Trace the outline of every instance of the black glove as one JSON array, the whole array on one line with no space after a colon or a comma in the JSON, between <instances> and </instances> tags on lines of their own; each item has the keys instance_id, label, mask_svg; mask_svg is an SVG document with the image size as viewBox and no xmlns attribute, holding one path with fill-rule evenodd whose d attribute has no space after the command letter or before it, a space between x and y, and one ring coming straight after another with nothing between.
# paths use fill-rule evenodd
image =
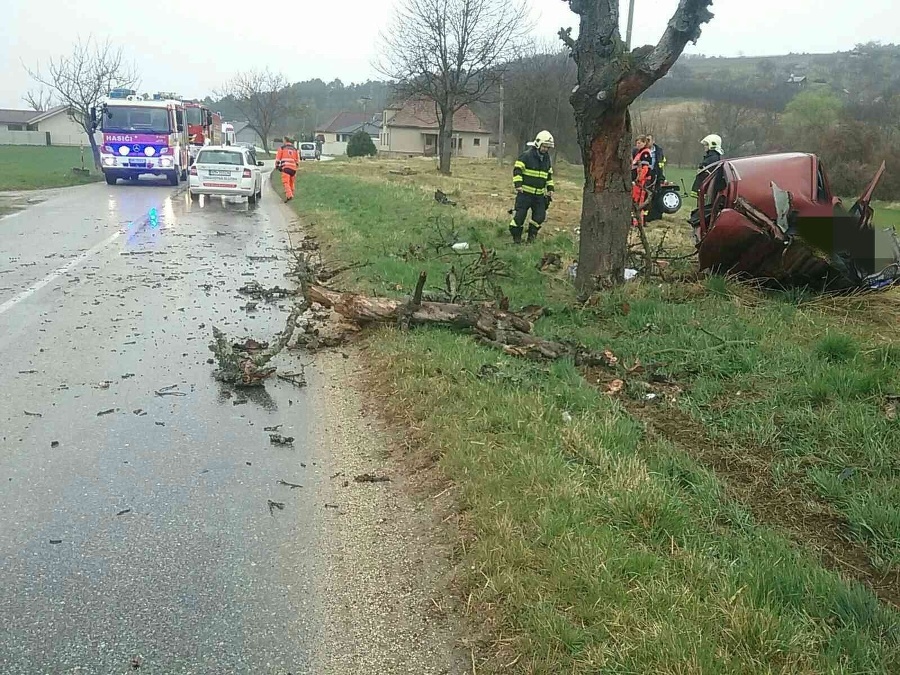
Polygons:
<instances>
[{"instance_id":1,"label":"black glove","mask_svg":"<svg viewBox=\"0 0 900 675\"><path fill-rule=\"evenodd\" d=\"M552 201L552 195L548 192L545 196L546 207L549 207Z\"/></svg>"}]
</instances>

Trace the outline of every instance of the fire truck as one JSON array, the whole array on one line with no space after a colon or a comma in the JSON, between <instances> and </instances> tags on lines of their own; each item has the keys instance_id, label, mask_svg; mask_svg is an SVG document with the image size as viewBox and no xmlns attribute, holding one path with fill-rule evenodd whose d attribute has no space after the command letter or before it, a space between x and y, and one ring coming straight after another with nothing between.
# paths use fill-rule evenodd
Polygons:
<instances>
[{"instance_id":1,"label":"fire truck","mask_svg":"<svg viewBox=\"0 0 900 675\"><path fill-rule=\"evenodd\" d=\"M101 167L108 184L115 185L119 179L136 180L140 175L149 174L166 177L170 185L177 185L186 178L190 161L188 131L185 116L185 105L175 93L158 93L148 99L138 96L134 90L117 89L110 92L91 111L93 129L102 131L102 144L100 148Z\"/></svg>"},{"instance_id":2,"label":"fire truck","mask_svg":"<svg viewBox=\"0 0 900 675\"><path fill-rule=\"evenodd\" d=\"M206 145L220 145L222 141L222 120L220 114L212 111L204 104L196 100L184 100L184 104L189 142L189 152L192 163L201 148Z\"/></svg>"}]
</instances>

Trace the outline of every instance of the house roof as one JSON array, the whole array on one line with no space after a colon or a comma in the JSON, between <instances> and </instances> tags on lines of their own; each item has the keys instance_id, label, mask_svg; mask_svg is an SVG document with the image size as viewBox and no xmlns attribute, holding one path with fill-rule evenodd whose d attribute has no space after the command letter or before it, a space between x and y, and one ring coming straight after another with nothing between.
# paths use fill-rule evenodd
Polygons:
<instances>
[{"instance_id":1,"label":"house roof","mask_svg":"<svg viewBox=\"0 0 900 675\"><path fill-rule=\"evenodd\" d=\"M25 110L11 109L0 109L0 123L9 124L36 124L58 114L68 110L68 106L62 105L53 107L46 111Z\"/></svg>"},{"instance_id":2,"label":"house roof","mask_svg":"<svg viewBox=\"0 0 900 675\"><path fill-rule=\"evenodd\" d=\"M30 123L32 119L42 113L32 110L0 109L0 123L9 124L26 124Z\"/></svg>"},{"instance_id":3,"label":"house roof","mask_svg":"<svg viewBox=\"0 0 900 675\"><path fill-rule=\"evenodd\" d=\"M357 132L362 129L367 133L374 136L379 135L381 130L381 126L372 122L367 121L367 122L360 124L354 124L335 131L334 133L343 134L352 134Z\"/></svg>"},{"instance_id":4,"label":"house roof","mask_svg":"<svg viewBox=\"0 0 900 675\"><path fill-rule=\"evenodd\" d=\"M390 126L396 127L417 128L435 130L439 128L434 101L426 98L414 98L408 100L401 105L391 108L398 110L389 123ZM453 115L453 132L468 132L490 134L489 130L484 127L481 121L468 106L464 106Z\"/></svg>"},{"instance_id":5,"label":"house roof","mask_svg":"<svg viewBox=\"0 0 900 675\"><path fill-rule=\"evenodd\" d=\"M58 114L68 112L69 106L64 105L60 105L43 112L33 113L36 116L28 122L31 124L35 124L55 116Z\"/></svg>"},{"instance_id":6,"label":"house roof","mask_svg":"<svg viewBox=\"0 0 900 675\"><path fill-rule=\"evenodd\" d=\"M361 113L342 111L336 115L324 126L316 130L317 133L335 133L342 132L342 130L353 125L358 126L373 119L373 116L369 113Z\"/></svg>"}]
</instances>

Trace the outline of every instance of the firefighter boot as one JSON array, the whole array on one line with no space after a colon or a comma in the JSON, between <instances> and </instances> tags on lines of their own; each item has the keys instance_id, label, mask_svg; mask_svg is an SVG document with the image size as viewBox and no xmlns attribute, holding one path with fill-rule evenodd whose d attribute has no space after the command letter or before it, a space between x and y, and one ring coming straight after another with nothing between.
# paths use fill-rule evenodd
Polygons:
<instances>
[{"instance_id":1,"label":"firefighter boot","mask_svg":"<svg viewBox=\"0 0 900 675\"><path fill-rule=\"evenodd\" d=\"M541 228L533 223L529 223L527 238L527 243L533 243L535 240Z\"/></svg>"},{"instance_id":2,"label":"firefighter boot","mask_svg":"<svg viewBox=\"0 0 900 675\"><path fill-rule=\"evenodd\" d=\"M521 226L510 225L509 230L512 236L514 244L522 244L522 239L523 227Z\"/></svg>"}]
</instances>

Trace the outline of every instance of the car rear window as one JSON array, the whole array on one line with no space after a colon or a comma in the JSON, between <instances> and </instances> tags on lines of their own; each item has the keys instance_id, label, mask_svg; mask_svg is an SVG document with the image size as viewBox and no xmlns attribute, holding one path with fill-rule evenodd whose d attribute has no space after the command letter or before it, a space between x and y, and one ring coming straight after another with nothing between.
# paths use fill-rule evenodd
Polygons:
<instances>
[{"instance_id":1,"label":"car rear window","mask_svg":"<svg viewBox=\"0 0 900 675\"><path fill-rule=\"evenodd\" d=\"M216 150L204 150L200 152L196 161L199 164L215 164L226 165L243 166L244 162L242 153Z\"/></svg>"},{"instance_id":2,"label":"car rear window","mask_svg":"<svg viewBox=\"0 0 900 675\"><path fill-rule=\"evenodd\" d=\"M311 143L305 143L301 144L301 149L308 150L313 150L315 149L315 145Z\"/></svg>"}]
</instances>

